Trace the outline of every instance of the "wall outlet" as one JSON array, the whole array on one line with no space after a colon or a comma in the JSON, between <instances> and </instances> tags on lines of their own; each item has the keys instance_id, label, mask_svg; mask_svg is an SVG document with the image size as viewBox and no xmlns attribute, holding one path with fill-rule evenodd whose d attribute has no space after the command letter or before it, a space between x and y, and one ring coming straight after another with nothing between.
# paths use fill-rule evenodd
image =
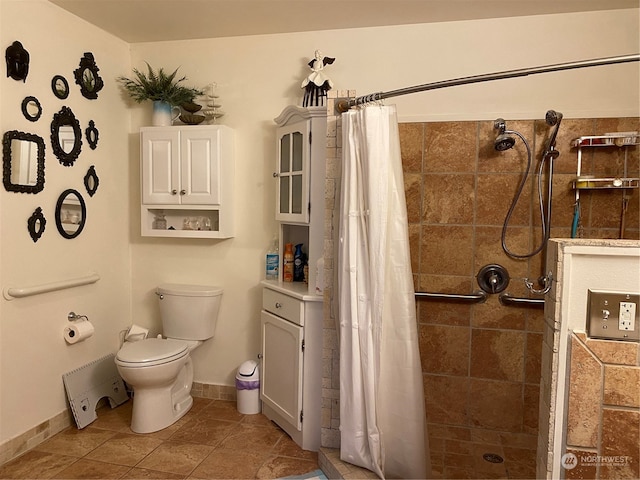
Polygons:
<instances>
[{"instance_id":1,"label":"wall outlet","mask_svg":"<svg viewBox=\"0 0 640 480\"><path fill-rule=\"evenodd\" d=\"M640 341L640 322L638 305L640 301L640 295L636 293L630 293L606 291L598 291L588 290L587 326L588 336L592 338L600 338L613 340Z\"/></svg>"},{"instance_id":2,"label":"wall outlet","mask_svg":"<svg viewBox=\"0 0 640 480\"><path fill-rule=\"evenodd\" d=\"M635 329L636 303L630 302L620 302L619 315L619 330L632 331Z\"/></svg>"}]
</instances>

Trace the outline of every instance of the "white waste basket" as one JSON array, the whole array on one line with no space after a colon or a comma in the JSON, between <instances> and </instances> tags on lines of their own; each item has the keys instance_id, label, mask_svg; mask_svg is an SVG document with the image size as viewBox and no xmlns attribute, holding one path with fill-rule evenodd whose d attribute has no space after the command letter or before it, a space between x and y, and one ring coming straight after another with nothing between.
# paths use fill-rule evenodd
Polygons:
<instances>
[{"instance_id":1,"label":"white waste basket","mask_svg":"<svg viewBox=\"0 0 640 480\"><path fill-rule=\"evenodd\" d=\"M236 377L237 401L237 408L240 413L245 414L257 414L261 412L261 406L259 397L260 387L260 382L259 367L256 361L248 360L239 366Z\"/></svg>"}]
</instances>

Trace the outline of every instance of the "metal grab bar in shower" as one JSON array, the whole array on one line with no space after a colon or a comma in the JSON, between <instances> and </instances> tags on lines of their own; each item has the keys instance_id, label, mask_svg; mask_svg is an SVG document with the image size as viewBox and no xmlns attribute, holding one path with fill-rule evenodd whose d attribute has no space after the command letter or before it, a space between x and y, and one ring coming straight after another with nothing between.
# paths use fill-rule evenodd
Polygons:
<instances>
[{"instance_id":1,"label":"metal grab bar in shower","mask_svg":"<svg viewBox=\"0 0 640 480\"><path fill-rule=\"evenodd\" d=\"M544 298L538 298L516 297L512 296L508 294L503 294L499 296L500 303L505 306L520 306L534 308L544 308L545 301Z\"/></svg>"},{"instance_id":2,"label":"metal grab bar in shower","mask_svg":"<svg viewBox=\"0 0 640 480\"><path fill-rule=\"evenodd\" d=\"M487 294L481 290L472 294L455 294L445 293L423 292L415 292L415 296L417 299L421 299L433 301L442 301L456 303L484 303L487 298Z\"/></svg>"}]
</instances>

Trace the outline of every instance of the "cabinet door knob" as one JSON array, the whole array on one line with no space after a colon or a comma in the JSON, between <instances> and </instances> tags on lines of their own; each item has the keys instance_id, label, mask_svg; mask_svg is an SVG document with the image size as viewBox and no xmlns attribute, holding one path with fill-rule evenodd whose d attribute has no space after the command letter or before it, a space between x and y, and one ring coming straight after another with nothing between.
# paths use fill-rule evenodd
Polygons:
<instances>
[{"instance_id":1,"label":"cabinet door knob","mask_svg":"<svg viewBox=\"0 0 640 480\"><path fill-rule=\"evenodd\" d=\"M176 195L177 194L177 190L175 189L174 188L171 192L172 195Z\"/></svg>"},{"instance_id":2,"label":"cabinet door knob","mask_svg":"<svg viewBox=\"0 0 640 480\"><path fill-rule=\"evenodd\" d=\"M273 172L273 175L272 173L273 178L275 178L279 177L279 174L277 172Z\"/></svg>"},{"instance_id":3,"label":"cabinet door knob","mask_svg":"<svg viewBox=\"0 0 640 480\"><path fill-rule=\"evenodd\" d=\"M279 308L283 307L281 306L283 305L278 302L275 303L275 308L279 309Z\"/></svg>"},{"instance_id":4,"label":"cabinet door knob","mask_svg":"<svg viewBox=\"0 0 640 480\"><path fill-rule=\"evenodd\" d=\"M183 189L184 190L180 190L180 195L185 195L186 193L187 192Z\"/></svg>"}]
</instances>

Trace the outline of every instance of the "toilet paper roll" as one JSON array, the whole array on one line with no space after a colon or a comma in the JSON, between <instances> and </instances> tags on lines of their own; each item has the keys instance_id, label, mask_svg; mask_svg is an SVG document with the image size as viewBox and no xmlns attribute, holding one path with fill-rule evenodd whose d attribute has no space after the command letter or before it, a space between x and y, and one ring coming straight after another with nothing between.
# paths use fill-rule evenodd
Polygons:
<instances>
[{"instance_id":1,"label":"toilet paper roll","mask_svg":"<svg viewBox=\"0 0 640 480\"><path fill-rule=\"evenodd\" d=\"M125 338L126 341L138 341L147 338L149 330L143 327L133 324L126 333Z\"/></svg>"},{"instance_id":2,"label":"toilet paper roll","mask_svg":"<svg viewBox=\"0 0 640 480\"><path fill-rule=\"evenodd\" d=\"M65 341L69 344L74 344L86 339L92 336L94 332L94 326L88 321L80 321L72 324L64 329L64 337Z\"/></svg>"}]
</instances>

